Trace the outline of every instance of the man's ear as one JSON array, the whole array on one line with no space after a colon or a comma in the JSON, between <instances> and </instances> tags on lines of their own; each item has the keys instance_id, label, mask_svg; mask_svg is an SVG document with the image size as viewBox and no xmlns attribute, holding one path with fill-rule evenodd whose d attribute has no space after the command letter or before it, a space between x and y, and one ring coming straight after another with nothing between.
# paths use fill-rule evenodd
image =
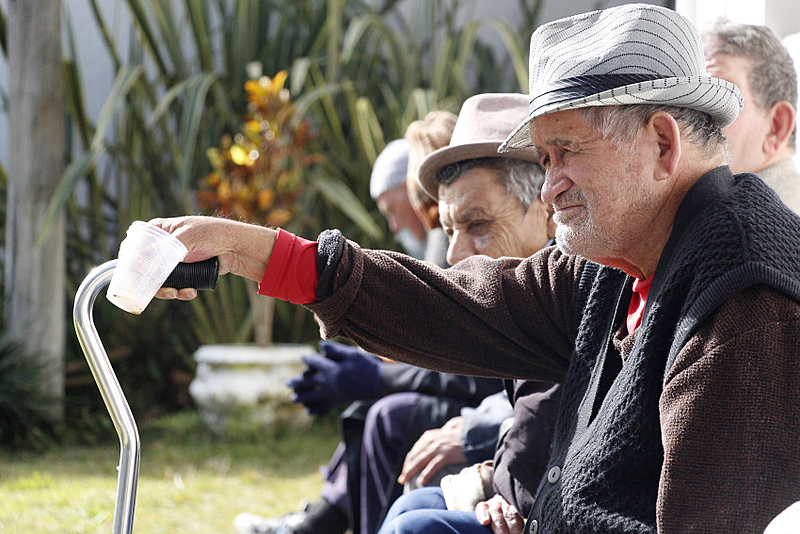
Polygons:
<instances>
[{"instance_id":1,"label":"man's ear","mask_svg":"<svg viewBox=\"0 0 800 534\"><path fill-rule=\"evenodd\" d=\"M780 151L786 144L795 126L795 120L796 112L792 105L786 101L779 101L772 106L768 113L768 119L770 122L770 129L764 139L762 148L765 154L771 156Z\"/></svg>"},{"instance_id":2,"label":"man's ear","mask_svg":"<svg viewBox=\"0 0 800 534\"><path fill-rule=\"evenodd\" d=\"M657 159L654 177L658 180L665 180L672 176L676 171L682 154L682 150L680 129L676 120L670 114L660 111L653 114L648 121L645 127L652 135L657 146Z\"/></svg>"}]
</instances>

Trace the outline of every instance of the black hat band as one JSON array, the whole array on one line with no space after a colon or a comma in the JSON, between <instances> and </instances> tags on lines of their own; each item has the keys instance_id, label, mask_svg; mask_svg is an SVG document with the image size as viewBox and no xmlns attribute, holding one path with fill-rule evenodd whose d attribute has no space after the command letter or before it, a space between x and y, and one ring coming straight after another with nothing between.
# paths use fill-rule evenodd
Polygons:
<instances>
[{"instance_id":1,"label":"black hat band","mask_svg":"<svg viewBox=\"0 0 800 534\"><path fill-rule=\"evenodd\" d=\"M636 83L651 81L666 78L660 74L604 74L600 75L586 75L563 79L546 85L540 89L539 94L529 100L529 112L533 113L540 108L554 104L570 102L606 91Z\"/></svg>"}]
</instances>

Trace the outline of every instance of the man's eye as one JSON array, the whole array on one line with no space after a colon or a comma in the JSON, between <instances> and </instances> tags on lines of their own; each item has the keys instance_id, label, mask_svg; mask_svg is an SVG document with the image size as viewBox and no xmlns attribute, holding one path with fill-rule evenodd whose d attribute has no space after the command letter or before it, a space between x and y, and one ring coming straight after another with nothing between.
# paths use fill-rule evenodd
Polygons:
<instances>
[{"instance_id":1,"label":"man's eye","mask_svg":"<svg viewBox=\"0 0 800 534\"><path fill-rule=\"evenodd\" d=\"M545 169L549 168L550 160L549 155L545 155L540 158L540 165Z\"/></svg>"},{"instance_id":2,"label":"man's eye","mask_svg":"<svg viewBox=\"0 0 800 534\"><path fill-rule=\"evenodd\" d=\"M469 231L473 233L481 230L486 227L487 221L480 220L478 221L474 221L470 223L468 227Z\"/></svg>"}]
</instances>

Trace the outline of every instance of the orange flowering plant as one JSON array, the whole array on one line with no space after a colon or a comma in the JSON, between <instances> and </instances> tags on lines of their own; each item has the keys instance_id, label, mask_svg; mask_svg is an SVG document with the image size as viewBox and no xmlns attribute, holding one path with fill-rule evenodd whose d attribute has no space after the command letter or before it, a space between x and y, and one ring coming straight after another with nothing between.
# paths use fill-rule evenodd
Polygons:
<instances>
[{"instance_id":1,"label":"orange flowering plant","mask_svg":"<svg viewBox=\"0 0 800 534\"><path fill-rule=\"evenodd\" d=\"M280 71L271 78L263 76L245 82L247 110L238 134L223 136L220 146L211 148L206 152L213 170L201 180L196 195L198 206L203 212L268 226L282 226L294 232L293 225L312 225L311 215L300 208L300 197L306 189L308 171L322 160L322 156L311 149L310 144L316 136L309 120L296 116L296 109L284 84L287 78L287 71ZM213 328L216 342L227 339L242 341L251 331L257 345L266 346L272 341L274 300L256 296L252 289L245 292L248 306L244 306L234 295L242 296L235 283L229 280L230 286L226 291L220 285L214 295L203 295L203 302L209 308L198 315L208 318L202 330L206 333ZM249 317L232 318L231 307L249 310ZM221 306L219 300L225 300L225 306Z\"/></svg>"},{"instance_id":2,"label":"orange flowering plant","mask_svg":"<svg viewBox=\"0 0 800 534\"><path fill-rule=\"evenodd\" d=\"M284 86L287 76L287 71L280 71L271 78L265 76L245 82L248 112L244 119L239 134L223 136L220 147L209 148L207 154L213 169L201 182L197 192L197 199L200 209L206 212L268 226L284 226L298 216L297 201L304 189L304 171L322 160L322 156L310 150L309 144L315 137L309 119L298 119L288 90Z\"/></svg>"}]
</instances>

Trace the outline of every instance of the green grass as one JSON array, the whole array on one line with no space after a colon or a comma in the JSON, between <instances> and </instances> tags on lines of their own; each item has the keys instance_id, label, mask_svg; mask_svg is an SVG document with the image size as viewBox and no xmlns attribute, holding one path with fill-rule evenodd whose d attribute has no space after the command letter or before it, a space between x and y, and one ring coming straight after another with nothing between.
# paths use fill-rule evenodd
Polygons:
<instances>
[{"instance_id":1,"label":"green grass","mask_svg":"<svg viewBox=\"0 0 800 534\"><path fill-rule=\"evenodd\" d=\"M133 532L152 534L209 533L233 533L233 517L244 510L269 515L278 515L295 510L302 499L315 500L322 486L319 467L327 462L337 442L337 422L334 416L317 419L307 428L281 428L264 435L221 439L206 431L195 412L185 412L140 425L142 453ZM119 448L114 434L107 442L95 446L77 445L64 446L36 454L0 453L0 531L7 534L26 533L109 533L112 528Z\"/></svg>"}]
</instances>

